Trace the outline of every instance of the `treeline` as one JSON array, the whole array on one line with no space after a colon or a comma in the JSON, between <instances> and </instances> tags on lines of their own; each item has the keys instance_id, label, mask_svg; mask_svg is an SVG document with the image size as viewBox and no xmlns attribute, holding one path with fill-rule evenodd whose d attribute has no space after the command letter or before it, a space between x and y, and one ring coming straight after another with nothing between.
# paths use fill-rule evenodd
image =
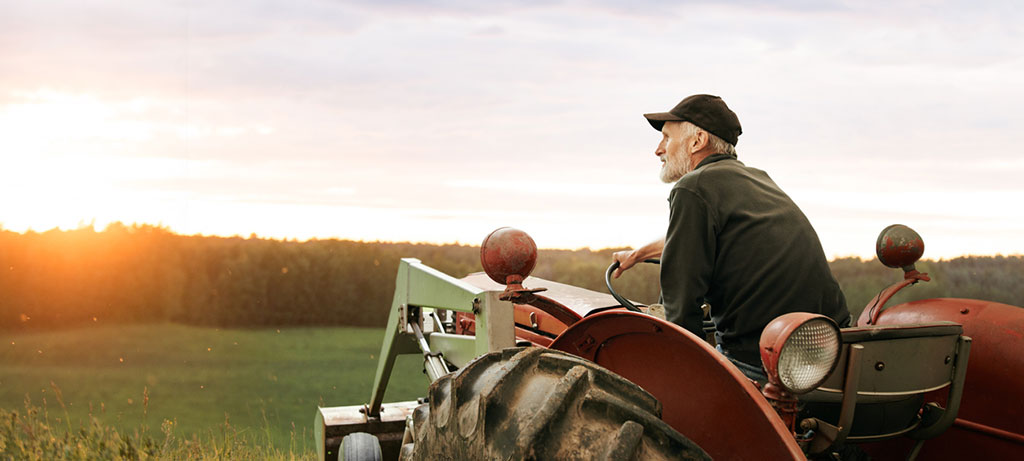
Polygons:
<instances>
[{"instance_id":1,"label":"treeline","mask_svg":"<svg viewBox=\"0 0 1024 461\"><path fill-rule=\"evenodd\" d=\"M387 320L399 258L411 257L457 278L481 270L478 246L363 242L339 240L284 241L254 238L183 236L157 226L112 224L99 233L91 228L20 233L0 230L0 328L56 328L94 322L166 322L225 327L246 327L303 325L339 325L382 326ZM895 301L936 297L968 297L1024 306L1024 258L996 256L920 262L917 268L930 273L934 281L910 288ZM614 249L541 250L534 276L605 292L603 276ZM884 287L900 279L900 273L873 261L848 258L832 261L832 269L844 289L852 311L856 313ZM655 302L659 289L656 265L645 265L627 273L614 285L629 298L645 302Z\"/></svg>"}]
</instances>

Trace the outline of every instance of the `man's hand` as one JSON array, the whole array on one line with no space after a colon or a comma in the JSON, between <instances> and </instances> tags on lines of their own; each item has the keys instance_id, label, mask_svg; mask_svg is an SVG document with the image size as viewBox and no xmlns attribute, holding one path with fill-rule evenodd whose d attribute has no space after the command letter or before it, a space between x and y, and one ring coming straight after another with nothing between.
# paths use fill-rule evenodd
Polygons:
<instances>
[{"instance_id":1,"label":"man's hand","mask_svg":"<svg viewBox=\"0 0 1024 461\"><path fill-rule=\"evenodd\" d=\"M619 262L619 266L613 273L613 278L618 279L624 271L634 266L639 261L636 256L638 254L637 250L628 250L626 251L621 251L613 253L613 261Z\"/></svg>"},{"instance_id":2,"label":"man's hand","mask_svg":"<svg viewBox=\"0 0 1024 461\"><path fill-rule=\"evenodd\" d=\"M665 244L665 239L663 238L654 241L634 250L621 251L613 253L613 261L618 261L620 265L613 273L613 278L619 278L624 271L647 259L656 258L660 258Z\"/></svg>"}]
</instances>

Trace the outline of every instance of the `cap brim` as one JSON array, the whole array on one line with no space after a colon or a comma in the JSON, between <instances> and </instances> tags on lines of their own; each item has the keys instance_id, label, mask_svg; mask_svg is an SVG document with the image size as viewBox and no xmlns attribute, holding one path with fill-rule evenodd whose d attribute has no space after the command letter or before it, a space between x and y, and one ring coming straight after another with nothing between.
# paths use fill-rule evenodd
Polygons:
<instances>
[{"instance_id":1,"label":"cap brim","mask_svg":"<svg viewBox=\"0 0 1024 461\"><path fill-rule=\"evenodd\" d=\"M668 112L661 113L656 113L644 114L644 116L655 130L661 131L665 122L670 121L685 121L685 120L675 115Z\"/></svg>"}]
</instances>

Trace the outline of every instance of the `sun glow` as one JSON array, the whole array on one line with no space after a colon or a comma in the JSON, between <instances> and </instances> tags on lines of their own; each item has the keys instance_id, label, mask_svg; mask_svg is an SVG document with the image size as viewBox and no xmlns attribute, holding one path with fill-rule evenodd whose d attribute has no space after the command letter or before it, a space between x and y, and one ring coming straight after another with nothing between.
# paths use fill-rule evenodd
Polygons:
<instances>
[{"instance_id":1,"label":"sun glow","mask_svg":"<svg viewBox=\"0 0 1024 461\"><path fill-rule=\"evenodd\" d=\"M94 96L70 94L47 90L31 92L10 92L7 104L0 106L0 196L4 205L0 221L4 228L16 230L77 226L84 222L115 220L119 205L131 197L116 188L116 183L127 174L138 174L138 159L128 158L127 146L149 141L154 135L154 127L143 118L149 104L145 99L137 99L117 104L105 102Z\"/></svg>"}]
</instances>

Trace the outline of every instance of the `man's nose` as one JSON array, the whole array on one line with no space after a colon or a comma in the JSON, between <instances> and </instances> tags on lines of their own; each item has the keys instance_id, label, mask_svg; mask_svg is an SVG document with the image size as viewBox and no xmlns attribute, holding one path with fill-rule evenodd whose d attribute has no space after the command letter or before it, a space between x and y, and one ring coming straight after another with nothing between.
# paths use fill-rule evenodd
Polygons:
<instances>
[{"instance_id":1,"label":"man's nose","mask_svg":"<svg viewBox=\"0 0 1024 461\"><path fill-rule=\"evenodd\" d=\"M656 149L655 154L657 156L661 156L661 155L666 153L665 146L664 148L664 143L659 143L659 144Z\"/></svg>"}]
</instances>

